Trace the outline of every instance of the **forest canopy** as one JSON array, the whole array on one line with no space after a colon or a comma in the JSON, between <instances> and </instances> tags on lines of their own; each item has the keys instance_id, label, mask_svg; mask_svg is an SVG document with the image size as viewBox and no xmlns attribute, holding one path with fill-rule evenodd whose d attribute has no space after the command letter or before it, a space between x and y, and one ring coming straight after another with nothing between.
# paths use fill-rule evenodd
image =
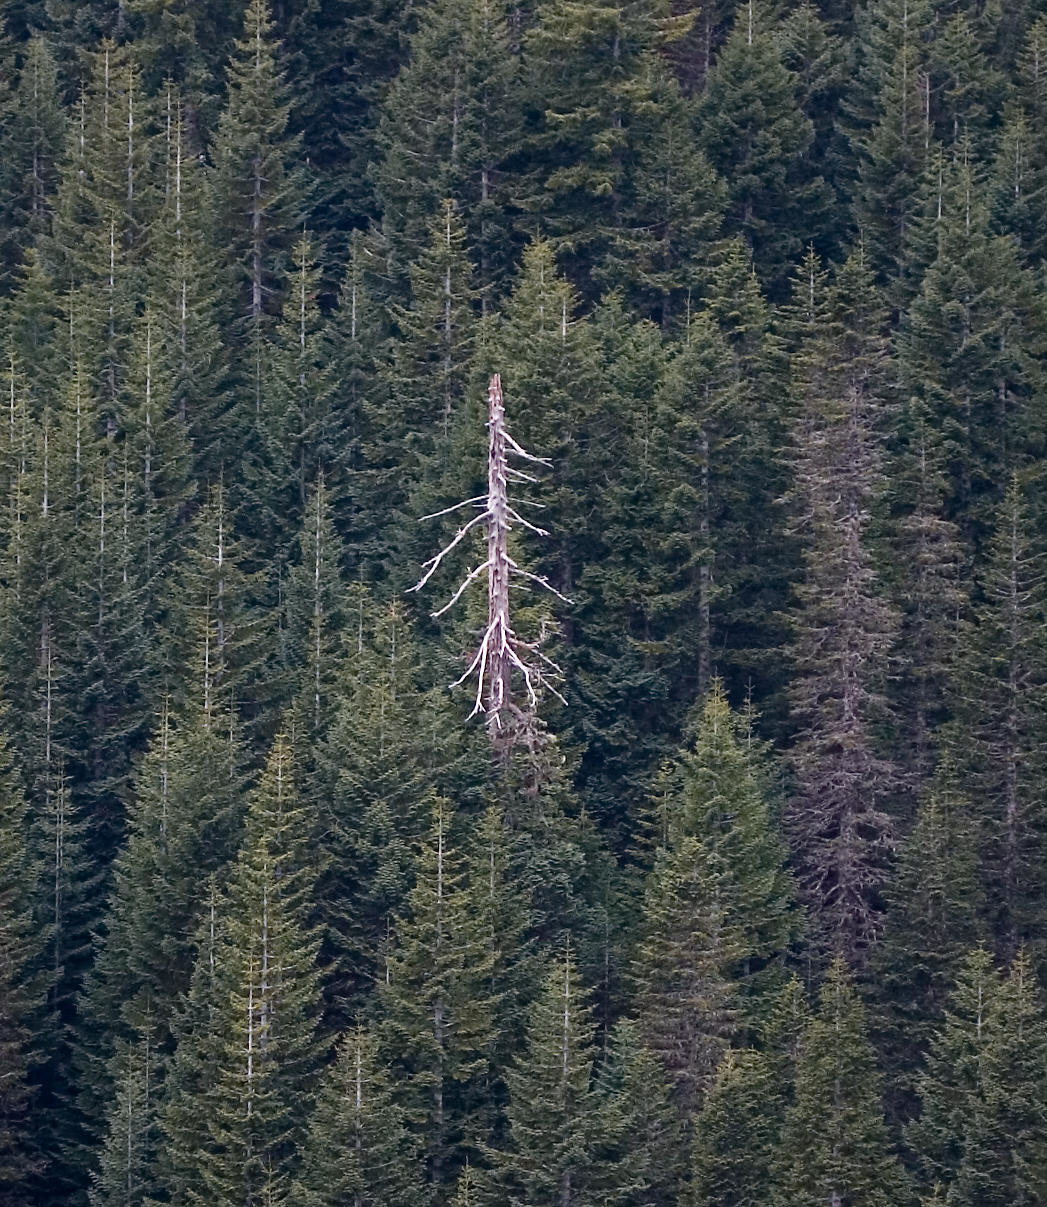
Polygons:
<instances>
[{"instance_id":1,"label":"forest canopy","mask_svg":"<svg viewBox=\"0 0 1047 1207\"><path fill-rule=\"evenodd\" d=\"M1047 1207L1047 101L1045 0L513 0L0 0L0 1203L29 1207Z\"/></svg>"}]
</instances>

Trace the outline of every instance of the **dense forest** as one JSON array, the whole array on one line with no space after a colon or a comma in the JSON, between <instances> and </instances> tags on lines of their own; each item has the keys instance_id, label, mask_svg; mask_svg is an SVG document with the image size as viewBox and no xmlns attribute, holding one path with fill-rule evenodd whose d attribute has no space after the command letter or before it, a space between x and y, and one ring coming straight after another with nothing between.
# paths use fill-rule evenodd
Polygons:
<instances>
[{"instance_id":1,"label":"dense forest","mask_svg":"<svg viewBox=\"0 0 1047 1207\"><path fill-rule=\"evenodd\" d=\"M0 1203L23 1207L1044 1207L1047 1197L1047 2L1020 0L336 0L0 0Z\"/></svg>"}]
</instances>

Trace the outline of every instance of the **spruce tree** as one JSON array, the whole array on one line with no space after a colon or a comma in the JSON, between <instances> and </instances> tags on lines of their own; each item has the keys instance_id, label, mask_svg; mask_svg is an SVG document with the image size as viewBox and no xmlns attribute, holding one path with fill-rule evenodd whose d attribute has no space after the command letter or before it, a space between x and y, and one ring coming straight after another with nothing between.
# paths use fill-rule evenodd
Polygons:
<instances>
[{"instance_id":1,"label":"spruce tree","mask_svg":"<svg viewBox=\"0 0 1047 1207\"><path fill-rule=\"evenodd\" d=\"M247 319L252 338L262 317L273 314L283 294L286 259L298 217L299 187L293 164L298 140L287 132L289 106L277 60L278 49L269 8L265 0L252 0L245 13L242 37L237 40L228 73L228 105L221 118L213 149L213 241L229 270L229 285L225 300L229 319Z\"/></svg>"}]
</instances>

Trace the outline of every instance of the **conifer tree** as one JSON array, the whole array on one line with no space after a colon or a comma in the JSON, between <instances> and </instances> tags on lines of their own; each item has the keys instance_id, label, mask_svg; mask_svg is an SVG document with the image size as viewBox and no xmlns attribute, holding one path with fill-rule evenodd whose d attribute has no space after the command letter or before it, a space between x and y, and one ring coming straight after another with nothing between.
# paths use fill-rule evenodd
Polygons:
<instances>
[{"instance_id":1,"label":"conifer tree","mask_svg":"<svg viewBox=\"0 0 1047 1207\"><path fill-rule=\"evenodd\" d=\"M975 610L975 623L965 640L958 671L956 757L971 783L980 816L983 883L987 913L998 949L1010 955L1025 941L1032 942L1038 959L1045 890L1040 869L1045 822L1040 809L1039 767L1035 740L1047 679L1041 624L1044 582L1041 556L1030 541L1031 519L1018 480L1013 480L1000 511L998 526L981 584L983 601Z\"/></svg>"},{"instance_id":2,"label":"conifer tree","mask_svg":"<svg viewBox=\"0 0 1047 1207\"><path fill-rule=\"evenodd\" d=\"M642 194L665 183L667 163L661 163L662 182L654 181L653 144L641 150L652 134L658 139L670 112L683 117L689 106L676 104L676 90L659 63L658 52L685 35L693 20L690 14L674 16L665 0L631 0L615 9L586 0L568 7L540 2L525 39L524 81L525 101L540 117L530 143L529 165L534 165L526 204L542 218L542 231L554 238L570 276L587 294L591 292L590 273L597 281L622 279L614 263L627 249L629 226L649 223L657 211ZM714 191L700 161L691 160L688 167L697 169L688 182L702 201Z\"/></svg>"},{"instance_id":3,"label":"conifer tree","mask_svg":"<svg viewBox=\"0 0 1047 1207\"><path fill-rule=\"evenodd\" d=\"M356 1027L340 1042L336 1062L325 1071L317 1096L317 1104L303 1152L301 1179L292 1202L309 1207L424 1207L430 1198L422 1180L418 1139L409 1130L407 1114L398 1104L388 1068L381 1063L375 1040L364 1028Z\"/></svg>"},{"instance_id":4,"label":"conifer tree","mask_svg":"<svg viewBox=\"0 0 1047 1207\"><path fill-rule=\"evenodd\" d=\"M472 363L478 324L473 306L475 298L474 270L466 248L464 228L449 201L430 227L431 243L411 269L412 305L393 310L401 334L387 369L387 386L369 417L365 464L372 481L365 508L382 527L371 540L385 562L392 550L411 550L417 538L415 519L423 513L440 509L429 505L442 497L438 487L452 466L458 417Z\"/></svg>"},{"instance_id":5,"label":"conifer tree","mask_svg":"<svg viewBox=\"0 0 1047 1207\"><path fill-rule=\"evenodd\" d=\"M32 1113L34 1094L32 1075L43 1054L36 1050L44 1036L42 1007L47 986L41 976L40 957L47 932L34 917L33 904L39 893L38 878L41 870L30 844L26 802L5 741L0 756L0 958L0 1194L15 1207L29 1207L33 1175L40 1173L38 1140L34 1137Z\"/></svg>"},{"instance_id":6,"label":"conifer tree","mask_svg":"<svg viewBox=\"0 0 1047 1207\"><path fill-rule=\"evenodd\" d=\"M402 273L420 258L429 241L429 231L443 204L450 198L467 233L468 254L476 264L483 305L490 308L503 289L511 265L514 240L509 207L514 184L509 165L521 142L522 116L518 58L511 54L504 7L487 0L472 0L469 4L439 3L424 10L411 41L411 60L392 84L383 104L379 135L384 153L375 170L377 190L383 206L383 234L388 241L393 270Z\"/></svg>"},{"instance_id":7,"label":"conifer tree","mask_svg":"<svg viewBox=\"0 0 1047 1207\"><path fill-rule=\"evenodd\" d=\"M750 992L761 982L760 971L786 951L799 932L792 879L785 867L785 845L773 828L769 813L770 769L761 766L761 753L749 728L752 720L731 712L720 681L716 680L693 722L694 745L680 757L674 776L658 791L659 825L664 827L662 845L675 846L690 837L697 838L708 853L719 859L725 879L725 925L735 931L743 953L731 976L744 982Z\"/></svg>"},{"instance_id":8,"label":"conifer tree","mask_svg":"<svg viewBox=\"0 0 1047 1207\"><path fill-rule=\"evenodd\" d=\"M29 40L5 125L3 144L3 169L0 181L0 213L3 219L2 273L5 294L17 283L16 271L26 253L36 240L49 234L54 192L57 186L58 166L65 135L66 115L61 105L55 60L47 41L39 33Z\"/></svg>"},{"instance_id":9,"label":"conifer tree","mask_svg":"<svg viewBox=\"0 0 1047 1207\"><path fill-rule=\"evenodd\" d=\"M174 1203L275 1203L290 1192L315 1087L318 1056L314 1030L320 990L315 965L319 937L304 927L314 871L303 858L306 819L296 800L288 739L279 734L249 806L246 835L226 895L216 905L214 950L198 949L187 1015L179 1024L179 1040L163 1117L167 1149L166 1189ZM213 1002L211 1019L192 1010L194 999Z\"/></svg>"},{"instance_id":10,"label":"conifer tree","mask_svg":"<svg viewBox=\"0 0 1047 1207\"><path fill-rule=\"evenodd\" d=\"M755 0L737 8L732 31L707 81L699 116L700 140L714 168L727 180L729 199L724 232L745 239L761 282L769 287L782 283L790 263L814 232L817 216L831 204L832 193L821 177L808 177L803 157L813 138L813 126L798 105L796 77L783 64L781 42L771 24L770 14Z\"/></svg>"},{"instance_id":11,"label":"conifer tree","mask_svg":"<svg viewBox=\"0 0 1047 1207\"><path fill-rule=\"evenodd\" d=\"M642 1045L639 1026L632 1020L622 1019L615 1026L611 1034L606 1058L597 1075L597 1090L604 1099L610 1142L608 1156L615 1159L610 1171L615 1200L627 1204L677 1201L685 1166L685 1153L678 1113L674 1110L666 1077L657 1057Z\"/></svg>"},{"instance_id":12,"label":"conifer tree","mask_svg":"<svg viewBox=\"0 0 1047 1207\"><path fill-rule=\"evenodd\" d=\"M278 49L267 0L252 0L244 15L243 36L237 40L229 68L227 108L222 115L214 145L213 210L213 242L223 256L230 275L226 306L229 319L244 319L250 345L258 338L260 319L277 311L284 287L285 262L298 217L299 187L293 164L299 140L287 133L289 106L277 60Z\"/></svg>"},{"instance_id":13,"label":"conifer tree","mask_svg":"<svg viewBox=\"0 0 1047 1207\"><path fill-rule=\"evenodd\" d=\"M843 959L836 957L822 985L818 1009L803 1032L797 1064L795 1105L789 1110L775 1158L775 1200L795 1206L835 1201L902 1207L911 1202L911 1190L906 1173L891 1152L881 1111L874 1057L865 1032L864 1012Z\"/></svg>"},{"instance_id":14,"label":"conifer tree","mask_svg":"<svg viewBox=\"0 0 1047 1207\"><path fill-rule=\"evenodd\" d=\"M1038 999L1036 979L1026 952L1019 950L1008 976L993 998L987 1037L978 1067L979 1085L970 1122L964 1136L964 1152L951 1200L964 1207L1032 1201L1042 1197L1047 1186L1047 1142L1044 1131L1047 1115L1047 1025Z\"/></svg>"},{"instance_id":15,"label":"conifer tree","mask_svg":"<svg viewBox=\"0 0 1047 1207\"><path fill-rule=\"evenodd\" d=\"M487 992L491 964L496 956L477 927L471 900L482 888L469 882L467 865L453 835L453 813L445 799L433 801L432 827L421 849L407 917L397 920L396 946L389 951L377 986L383 1013L382 1051L401 1066L409 1110L418 1115L427 1177L437 1196L444 1197L464 1162L463 1153L479 1139L473 1117L477 1108L476 1087L486 1070L492 1038L493 1006Z\"/></svg>"},{"instance_id":16,"label":"conifer tree","mask_svg":"<svg viewBox=\"0 0 1047 1207\"><path fill-rule=\"evenodd\" d=\"M644 933L638 949L634 975L637 983L637 1007L647 1045L661 1058L675 1090L681 1111L687 1116L695 1110L712 1081L736 1025L732 1000L733 985L728 979L743 959L744 945L736 920L728 921L730 882L723 860L694 837L682 837L670 851L661 850L649 883L644 909Z\"/></svg>"},{"instance_id":17,"label":"conifer tree","mask_svg":"<svg viewBox=\"0 0 1047 1207\"><path fill-rule=\"evenodd\" d=\"M793 755L798 787L786 818L798 863L802 898L810 907L814 947L862 961L877 937L881 920L875 897L892 843L892 824L884 806L898 789L897 769L876 750L872 727L886 706L877 684L882 683L896 621L889 607L878 595L876 572L864 541L880 471L878 392L885 346L880 335L881 314L866 266L852 257L841 270L829 298L831 321L809 337L797 359L796 372L803 411L796 428L796 496L808 540L806 581L799 586L793 652L797 673L790 690L793 713L802 727Z\"/></svg>"},{"instance_id":18,"label":"conifer tree","mask_svg":"<svg viewBox=\"0 0 1047 1207\"><path fill-rule=\"evenodd\" d=\"M922 793L915 828L902 849L892 877L883 890L888 907L883 939L873 958L874 978L871 989L871 1028L885 1078L885 1100L889 1122L896 1125L914 1116L917 1110L916 1081L934 1034L938 1031L965 958L979 935L978 835L973 807L952 759L946 754Z\"/></svg>"},{"instance_id":19,"label":"conifer tree","mask_svg":"<svg viewBox=\"0 0 1047 1207\"><path fill-rule=\"evenodd\" d=\"M908 274L903 251L912 219L921 172L931 143L930 80L927 70L925 45L932 16L931 6L921 0L874 0L856 13L858 70L858 84L846 102L850 140L857 163L857 181L854 190L854 213L875 272L904 277Z\"/></svg>"},{"instance_id":20,"label":"conifer tree","mask_svg":"<svg viewBox=\"0 0 1047 1207\"><path fill-rule=\"evenodd\" d=\"M592 1081L597 1050L593 1041L594 1030L586 997L569 949L555 953L545 986L533 1006L529 1018L526 1049L509 1075L510 1099L508 1111L511 1140L507 1149L496 1156L495 1180L512 1204L594 1204L617 1200L622 1187L615 1178L613 1154L609 1161L605 1142L612 1136L605 1103Z\"/></svg>"},{"instance_id":21,"label":"conifer tree","mask_svg":"<svg viewBox=\"0 0 1047 1207\"><path fill-rule=\"evenodd\" d=\"M922 1105L921 1115L907 1129L907 1141L918 1155L924 1187L940 1186L945 1192L956 1182L964 1152L964 1138L969 1132L980 1087L981 1063L990 1032L993 1003L1000 990L1000 981L985 948L975 948L966 955L942 1024L931 1039L926 1066L917 1083Z\"/></svg>"},{"instance_id":22,"label":"conifer tree","mask_svg":"<svg viewBox=\"0 0 1047 1207\"><path fill-rule=\"evenodd\" d=\"M899 342L902 375L909 392L923 402L933 426L941 432L941 454L948 485L945 494L946 517L957 524L976 566L984 564L995 511L1002 500L1012 477L1040 455L1036 427L1041 402L1035 360L1044 344L1045 332L1032 278L1020 266L1014 240L991 234L984 182L968 151L961 147L943 182L937 254L911 307L907 327Z\"/></svg>"},{"instance_id":23,"label":"conifer tree","mask_svg":"<svg viewBox=\"0 0 1047 1207\"><path fill-rule=\"evenodd\" d=\"M695 1124L690 1201L697 1207L741 1207L769 1201L772 1185L770 1165L784 1113L783 1090L767 1055L754 1049L728 1050Z\"/></svg>"}]
</instances>

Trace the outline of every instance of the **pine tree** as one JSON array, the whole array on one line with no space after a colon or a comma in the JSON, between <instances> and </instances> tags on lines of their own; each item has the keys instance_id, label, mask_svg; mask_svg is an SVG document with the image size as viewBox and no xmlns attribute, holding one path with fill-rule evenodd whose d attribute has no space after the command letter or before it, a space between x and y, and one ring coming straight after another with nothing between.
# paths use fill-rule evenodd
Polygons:
<instances>
[{"instance_id":1,"label":"pine tree","mask_svg":"<svg viewBox=\"0 0 1047 1207\"><path fill-rule=\"evenodd\" d=\"M844 961L838 957L832 964L821 989L818 1009L802 1034L796 1073L796 1102L787 1115L775 1162L776 1200L797 1207L829 1202L904 1206L912 1197L907 1175L891 1153L881 1110L874 1057L866 1036L863 1009Z\"/></svg>"},{"instance_id":2,"label":"pine tree","mask_svg":"<svg viewBox=\"0 0 1047 1207\"><path fill-rule=\"evenodd\" d=\"M609 1154L616 1160L610 1171L616 1201L628 1204L645 1204L677 1201L684 1173L685 1155L679 1118L673 1107L665 1074L656 1056L642 1045L638 1024L624 1018L618 1022L611 1033L607 1056L597 1075L597 1090L604 1099L608 1115L607 1128L610 1135Z\"/></svg>"},{"instance_id":3,"label":"pine tree","mask_svg":"<svg viewBox=\"0 0 1047 1207\"><path fill-rule=\"evenodd\" d=\"M430 1200L422 1180L418 1139L410 1132L407 1115L397 1103L390 1072L381 1062L374 1037L358 1026L340 1042L336 1062L325 1071L317 1096L317 1103L303 1151L301 1181L293 1201L308 1207L422 1207Z\"/></svg>"},{"instance_id":4,"label":"pine tree","mask_svg":"<svg viewBox=\"0 0 1047 1207\"><path fill-rule=\"evenodd\" d=\"M637 195L665 182L653 182L652 146L642 147L673 111L682 118L689 106L677 103L677 92L658 61L658 52L685 35L693 20L689 14L674 16L665 0L630 0L616 9L584 0L569 6L540 3L525 38L524 79L525 102L537 118L529 141L527 205L540 219L542 232L551 236L572 281L589 297L595 283L623 275L613 265L624 249L614 245L629 242L629 228L652 220L651 202ZM698 168L691 180L701 201L713 191L702 164L692 159L689 166Z\"/></svg>"},{"instance_id":5,"label":"pine tree","mask_svg":"<svg viewBox=\"0 0 1047 1207\"><path fill-rule=\"evenodd\" d=\"M692 1161L692 1177L689 1201L697 1207L752 1207L770 1201L772 1186L770 1164L784 1114L783 1089L766 1054L753 1049L729 1050L726 1054L696 1122Z\"/></svg>"},{"instance_id":6,"label":"pine tree","mask_svg":"<svg viewBox=\"0 0 1047 1207\"><path fill-rule=\"evenodd\" d=\"M803 411L796 428L795 495L808 541L806 582L798 586L793 653L797 674L790 689L793 713L801 728L792 757L797 773L797 790L788 810L787 823L798 862L802 899L811 907L812 939L817 950L841 952L850 960L864 960L882 924L874 893L884 877L893 826L884 806L900 785L895 767L877 752L872 727L886 707L876 681L882 683L895 626L893 612L878 593L876 572L865 541L880 471L879 394L884 348L880 333L881 316L866 267L853 257L841 270L828 300L831 321L806 341L795 365Z\"/></svg>"}]
</instances>

